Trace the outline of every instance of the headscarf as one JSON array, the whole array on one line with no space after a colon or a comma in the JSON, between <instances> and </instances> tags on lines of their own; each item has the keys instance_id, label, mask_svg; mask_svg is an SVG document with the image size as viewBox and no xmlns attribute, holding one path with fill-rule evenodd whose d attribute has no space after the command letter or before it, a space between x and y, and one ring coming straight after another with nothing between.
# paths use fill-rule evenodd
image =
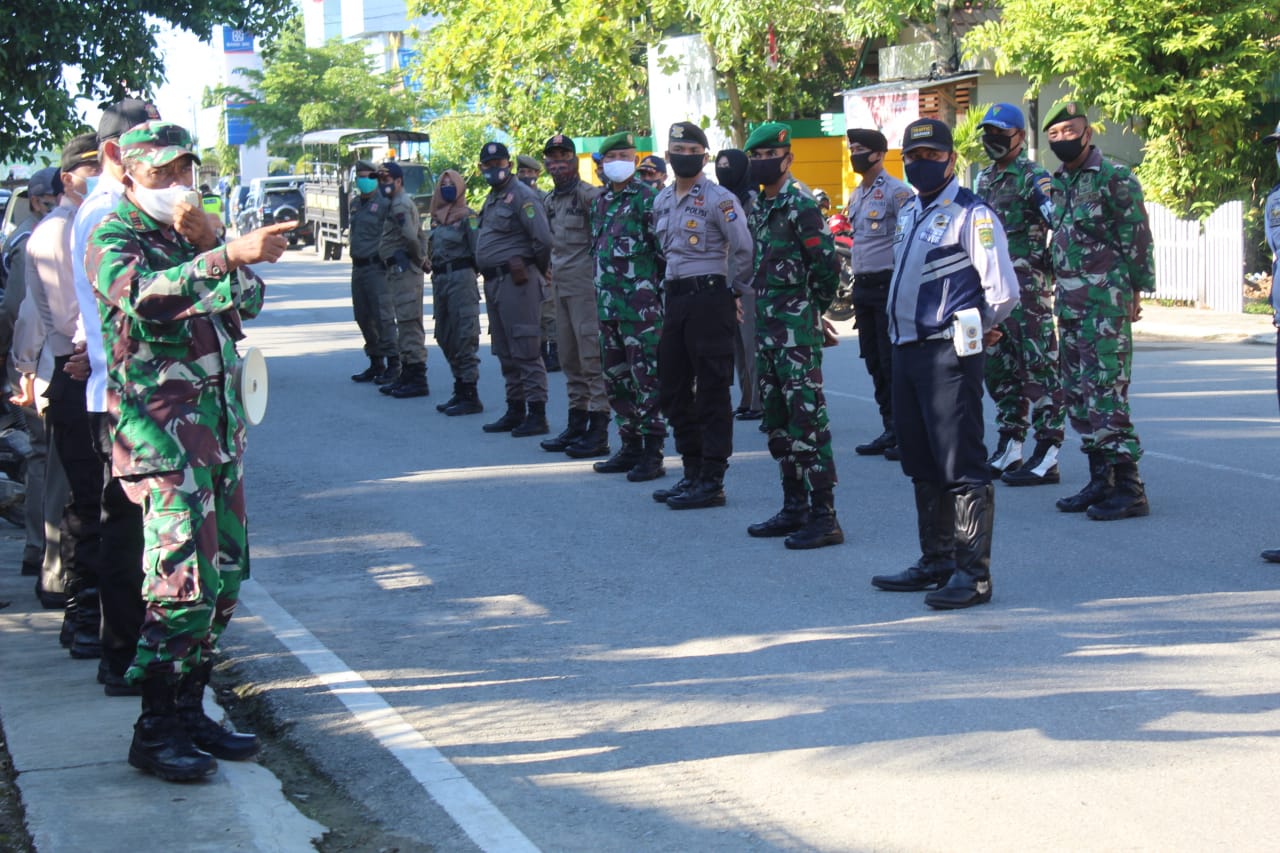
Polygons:
<instances>
[{"instance_id":1,"label":"headscarf","mask_svg":"<svg viewBox=\"0 0 1280 853\"><path fill-rule=\"evenodd\" d=\"M745 207L752 192L755 188L750 181L750 166L749 159L743 151L736 149L724 149L717 154L714 162L717 181L721 186L734 194Z\"/></svg>"},{"instance_id":2,"label":"headscarf","mask_svg":"<svg viewBox=\"0 0 1280 853\"><path fill-rule=\"evenodd\" d=\"M464 220L474 212L466 205L466 185L459 172L450 169L444 171L441 175L431 199L430 206L430 214L432 226L446 226ZM440 189L445 177L450 178L453 185L457 190L457 198L451 203L445 202L441 195Z\"/></svg>"}]
</instances>

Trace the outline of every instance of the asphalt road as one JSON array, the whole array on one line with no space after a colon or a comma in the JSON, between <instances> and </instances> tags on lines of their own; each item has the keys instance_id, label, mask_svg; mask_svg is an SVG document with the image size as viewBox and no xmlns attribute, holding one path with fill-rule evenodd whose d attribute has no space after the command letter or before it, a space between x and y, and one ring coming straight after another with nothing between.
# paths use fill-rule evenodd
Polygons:
<instances>
[{"instance_id":1,"label":"asphalt road","mask_svg":"<svg viewBox=\"0 0 1280 853\"><path fill-rule=\"evenodd\" d=\"M432 345L429 399L394 401L346 378L364 366L348 301L347 266L293 252L270 272L267 306L249 336L268 356L272 382L266 422L252 431L248 473L254 582L223 644L319 766L396 832L451 850L641 851L850 850L1273 850L1280 846L1280 740L1280 570L1259 561L1258 550L1280 544L1272 510L1280 479L1273 351L1253 344L1139 344L1132 395L1153 515L1109 525L1055 512L1052 501L1084 484L1086 461L1069 438L1061 486L997 490L993 604L965 612L931 613L918 595L875 592L869 576L905 566L917 556L911 487L895 463L855 457L852 446L879 432L869 384L851 335L827 354L827 386L840 478L836 501L847 544L800 554L745 534L746 525L774 513L780 500L776 472L754 423L739 424L724 508L676 513L650 500L653 484L632 484L520 440L479 430L503 408L500 371L482 340L482 416L447 418L433 408L450 390L448 367ZM551 376L552 431L564 426L563 377Z\"/></svg>"}]
</instances>

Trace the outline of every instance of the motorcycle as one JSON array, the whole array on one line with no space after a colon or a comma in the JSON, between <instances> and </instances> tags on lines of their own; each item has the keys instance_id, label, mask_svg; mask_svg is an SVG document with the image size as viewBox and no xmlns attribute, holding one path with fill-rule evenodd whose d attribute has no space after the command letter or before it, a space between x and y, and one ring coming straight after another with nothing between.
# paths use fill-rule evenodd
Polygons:
<instances>
[{"instance_id":1,"label":"motorcycle","mask_svg":"<svg viewBox=\"0 0 1280 853\"><path fill-rule=\"evenodd\" d=\"M827 224L833 235L840 264L840 281L835 298L824 316L833 321L845 321L854 317L854 309L852 297L853 283L853 275L851 259L851 251L853 243L853 231L851 223L842 212L838 211L828 217Z\"/></svg>"}]
</instances>

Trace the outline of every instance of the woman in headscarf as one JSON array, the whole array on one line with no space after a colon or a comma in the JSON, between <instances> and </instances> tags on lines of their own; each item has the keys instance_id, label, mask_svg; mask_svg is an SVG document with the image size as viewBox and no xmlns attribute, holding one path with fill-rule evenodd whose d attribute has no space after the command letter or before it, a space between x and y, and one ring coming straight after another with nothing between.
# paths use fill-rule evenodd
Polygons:
<instances>
[{"instance_id":1,"label":"woman in headscarf","mask_svg":"<svg viewBox=\"0 0 1280 853\"><path fill-rule=\"evenodd\" d=\"M478 215L466 205L466 185L456 170L446 170L440 177L431 200L428 245L432 274L434 337L449 363L455 381L452 398L436 407L449 416L474 414L484 411L477 392L479 332L479 293L474 255L478 230Z\"/></svg>"},{"instance_id":2,"label":"woman in headscarf","mask_svg":"<svg viewBox=\"0 0 1280 853\"><path fill-rule=\"evenodd\" d=\"M760 420L763 415L758 388L755 359L756 349L755 316L755 292L751 291L741 295L740 304L742 317L738 335L735 341L735 361L740 391L740 403L735 413L738 420ZM715 164L717 183L737 196L749 220L758 192L758 187L752 185L748 157L742 150L725 148L716 155Z\"/></svg>"}]
</instances>

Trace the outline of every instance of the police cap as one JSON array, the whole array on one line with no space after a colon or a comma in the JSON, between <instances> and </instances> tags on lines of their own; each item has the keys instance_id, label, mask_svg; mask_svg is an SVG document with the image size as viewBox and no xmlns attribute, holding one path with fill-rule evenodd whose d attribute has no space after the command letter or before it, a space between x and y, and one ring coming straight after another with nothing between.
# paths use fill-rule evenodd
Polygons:
<instances>
[{"instance_id":1,"label":"police cap","mask_svg":"<svg viewBox=\"0 0 1280 853\"><path fill-rule=\"evenodd\" d=\"M161 120L161 116L154 104L135 98L126 98L104 108L97 132L97 139L99 143L118 137L130 129L145 122Z\"/></svg>"},{"instance_id":2,"label":"police cap","mask_svg":"<svg viewBox=\"0 0 1280 853\"><path fill-rule=\"evenodd\" d=\"M520 154L517 158L517 167L521 168L534 170L540 174L543 168L541 163L529 155Z\"/></svg>"},{"instance_id":3,"label":"police cap","mask_svg":"<svg viewBox=\"0 0 1280 853\"><path fill-rule=\"evenodd\" d=\"M953 150L953 141L951 129L942 121L930 118L922 118L909 123L904 132L902 150L904 154L917 148L927 148L949 152Z\"/></svg>"},{"instance_id":4,"label":"police cap","mask_svg":"<svg viewBox=\"0 0 1280 853\"><path fill-rule=\"evenodd\" d=\"M672 124L669 131L669 142L689 142L699 144L705 148L710 147L704 131L697 125L687 121Z\"/></svg>"},{"instance_id":5,"label":"police cap","mask_svg":"<svg viewBox=\"0 0 1280 853\"><path fill-rule=\"evenodd\" d=\"M873 152L888 152L888 140L879 130L864 128L855 128L846 130L846 135L849 145L858 144Z\"/></svg>"},{"instance_id":6,"label":"police cap","mask_svg":"<svg viewBox=\"0 0 1280 853\"><path fill-rule=\"evenodd\" d=\"M479 162L484 162L494 160L510 160L510 156L509 151L503 143L491 141L484 144L481 149L479 157Z\"/></svg>"},{"instance_id":7,"label":"police cap","mask_svg":"<svg viewBox=\"0 0 1280 853\"><path fill-rule=\"evenodd\" d=\"M572 154L576 154L576 146L573 139L561 133L557 133L548 139L544 146L544 154L549 153L554 150L566 151Z\"/></svg>"},{"instance_id":8,"label":"police cap","mask_svg":"<svg viewBox=\"0 0 1280 853\"><path fill-rule=\"evenodd\" d=\"M70 172L80 165L86 163L95 163L99 162L99 157L96 133L91 132L78 135L72 138L62 149L60 167L62 172Z\"/></svg>"}]
</instances>

